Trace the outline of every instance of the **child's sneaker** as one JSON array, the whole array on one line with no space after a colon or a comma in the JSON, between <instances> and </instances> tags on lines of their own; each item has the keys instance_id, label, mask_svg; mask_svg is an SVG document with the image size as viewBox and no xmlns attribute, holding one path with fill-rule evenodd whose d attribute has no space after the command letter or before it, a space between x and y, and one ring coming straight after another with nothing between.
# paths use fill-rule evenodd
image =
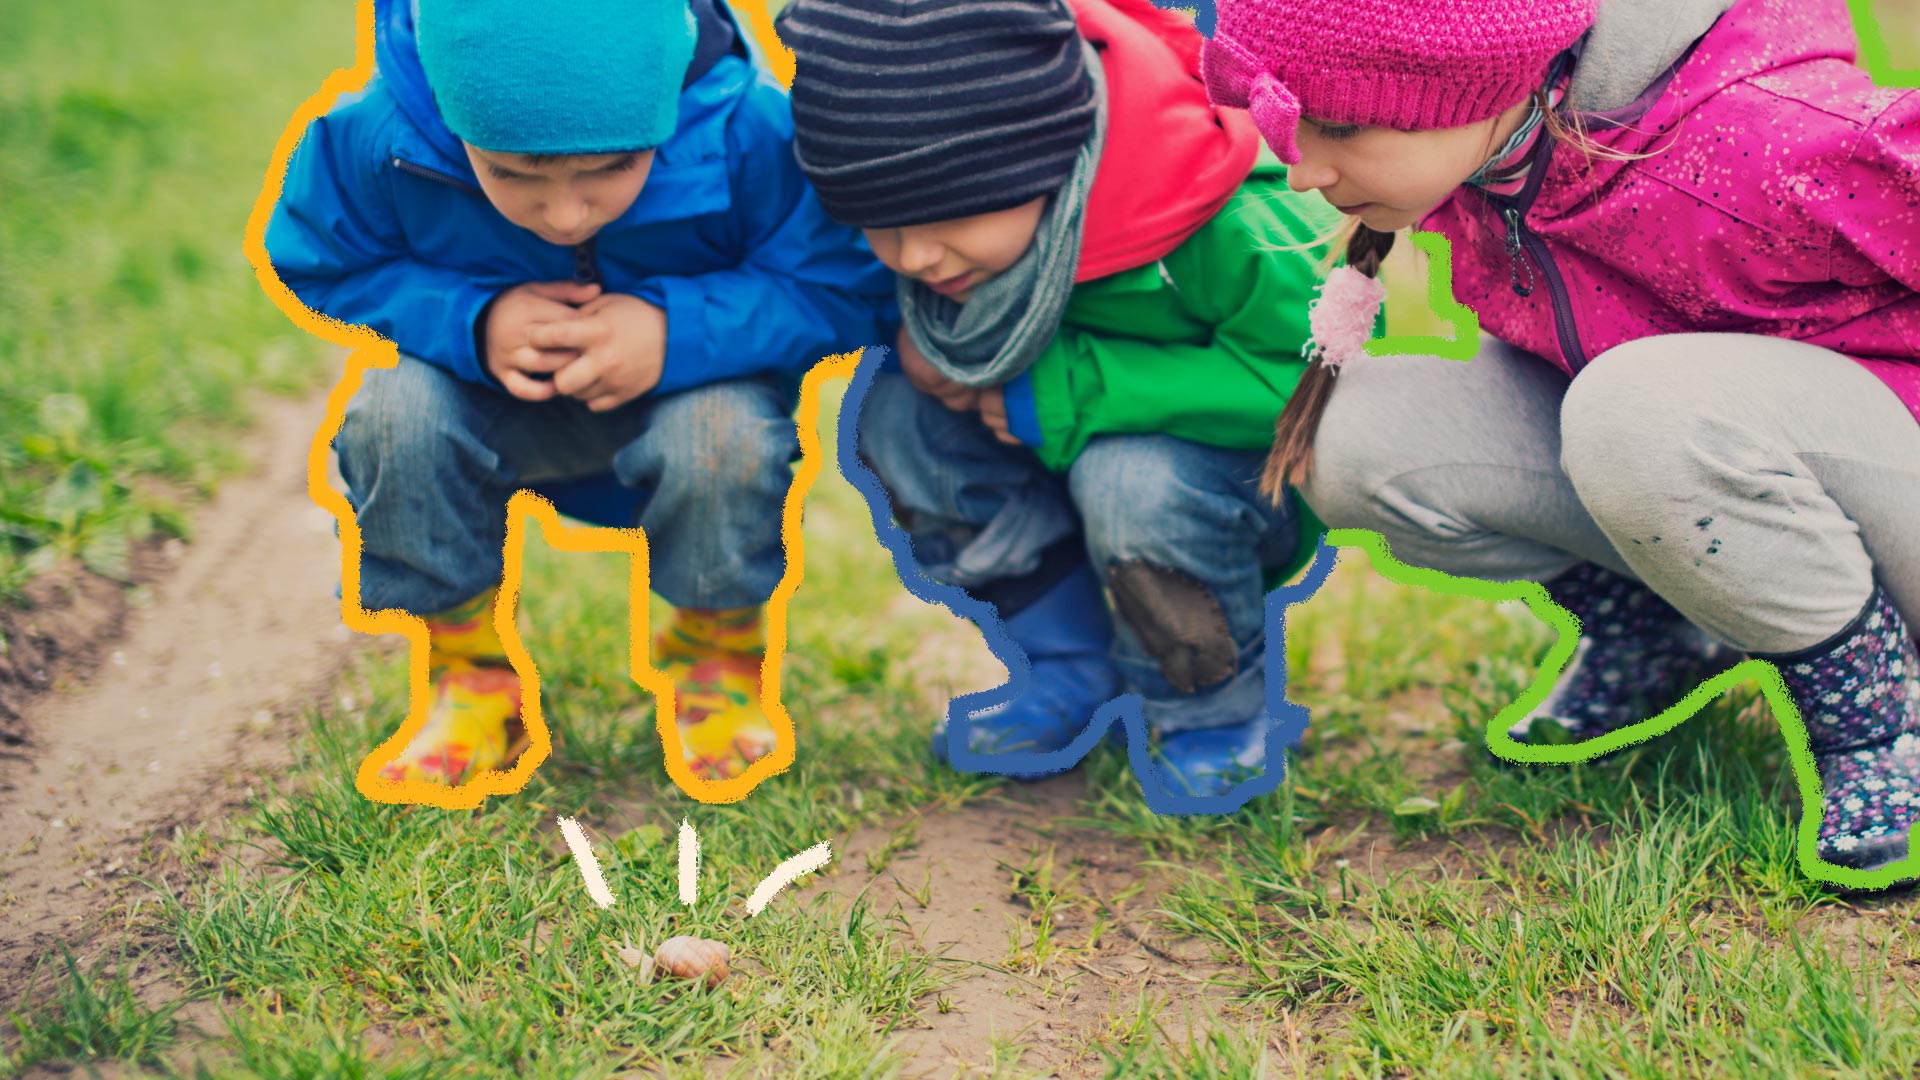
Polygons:
<instances>
[{"instance_id":1,"label":"child's sneaker","mask_svg":"<svg viewBox=\"0 0 1920 1080\"><path fill-rule=\"evenodd\" d=\"M681 736L683 759L696 777L711 781L735 778L777 747L777 736L762 704L762 669L765 653L764 608L755 607L725 611L676 608L670 625L655 638L656 665L672 679L676 692L675 720Z\"/></svg>"},{"instance_id":2,"label":"child's sneaker","mask_svg":"<svg viewBox=\"0 0 1920 1080\"><path fill-rule=\"evenodd\" d=\"M1581 635L1571 660L1550 694L1533 713L1509 729L1509 736L1521 743L1564 744L1583 742L1660 714L1706 679L1726 669L1736 657L1729 650L1707 637L1647 586L1588 562L1547 583L1549 595L1581 620Z\"/></svg>"},{"instance_id":3,"label":"child's sneaker","mask_svg":"<svg viewBox=\"0 0 1920 1080\"><path fill-rule=\"evenodd\" d=\"M1165 733L1160 737L1156 755L1163 789L1178 796L1213 797L1228 794L1235 787L1260 774L1267 768L1268 743L1275 726L1265 716L1246 723Z\"/></svg>"},{"instance_id":4,"label":"child's sneaker","mask_svg":"<svg viewBox=\"0 0 1920 1080\"><path fill-rule=\"evenodd\" d=\"M1776 664L1802 716L1823 786L1823 816L1816 843L1820 858L1835 865L1870 871L1887 867L1908 857L1909 830L1920 810L1920 656L1907 626L1882 589L1877 590L1855 621L1829 641L1795 654L1765 657Z\"/></svg>"},{"instance_id":5,"label":"child's sneaker","mask_svg":"<svg viewBox=\"0 0 1920 1080\"><path fill-rule=\"evenodd\" d=\"M1099 708L1120 692L1120 679L1109 654L1114 633L1104 594L1090 568L1084 564L1028 606L1003 619L1008 635L1025 652L1032 672L1022 696L966 719L967 748L978 755L1057 754L1087 730ZM951 765L948 724L944 716L933 732L930 749L936 761ZM1037 780L1060 770L995 771L1019 780Z\"/></svg>"},{"instance_id":6,"label":"child's sneaker","mask_svg":"<svg viewBox=\"0 0 1920 1080\"><path fill-rule=\"evenodd\" d=\"M520 724L521 686L519 676L510 668L484 666L463 660L451 662L433 675L433 696L426 723L403 752L381 769L381 779L397 782L417 780L457 787L471 774L504 767L524 749L527 741Z\"/></svg>"}]
</instances>

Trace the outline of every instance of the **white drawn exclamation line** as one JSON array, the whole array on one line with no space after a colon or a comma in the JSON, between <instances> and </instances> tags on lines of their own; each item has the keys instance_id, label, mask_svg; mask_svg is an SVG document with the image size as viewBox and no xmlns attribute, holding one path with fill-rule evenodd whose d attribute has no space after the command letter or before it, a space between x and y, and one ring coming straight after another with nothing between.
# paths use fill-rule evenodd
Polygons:
<instances>
[{"instance_id":1,"label":"white drawn exclamation line","mask_svg":"<svg viewBox=\"0 0 1920 1080\"><path fill-rule=\"evenodd\" d=\"M832 856L830 841L824 841L784 861L755 889L745 906L750 917L755 916L784 888L800 877L818 870L828 864Z\"/></svg>"},{"instance_id":2,"label":"white drawn exclamation line","mask_svg":"<svg viewBox=\"0 0 1920 1080\"><path fill-rule=\"evenodd\" d=\"M563 835L583 876L590 897L603 909L612 907L615 901L604 879L600 866L587 838L578 822L574 818L560 817L559 821Z\"/></svg>"},{"instance_id":3,"label":"white drawn exclamation line","mask_svg":"<svg viewBox=\"0 0 1920 1080\"><path fill-rule=\"evenodd\" d=\"M689 820L683 819L678 833L679 887L679 897L683 904L690 907L696 905L700 859L700 843Z\"/></svg>"}]
</instances>

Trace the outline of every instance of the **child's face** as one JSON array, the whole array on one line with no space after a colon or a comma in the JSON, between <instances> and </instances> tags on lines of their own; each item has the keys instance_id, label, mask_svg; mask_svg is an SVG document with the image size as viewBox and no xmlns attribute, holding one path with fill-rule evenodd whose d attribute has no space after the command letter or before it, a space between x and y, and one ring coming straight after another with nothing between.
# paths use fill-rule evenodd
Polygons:
<instances>
[{"instance_id":1,"label":"child's face","mask_svg":"<svg viewBox=\"0 0 1920 1080\"><path fill-rule=\"evenodd\" d=\"M484 193L498 211L512 223L533 232L554 245L570 246L584 242L625 212L637 198L646 181L654 159L654 151L533 158L526 155L485 151L468 144L467 152Z\"/></svg>"},{"instance_id":2,"label":"child's face","mask_svg":"<svg viewBox=\"0 0 1920 1080\"><path fill-rule=\"evenodd\" d=\"M905 227L862 230L878 260L897 274L922 281L935 291L963 304L979 286L1015 264L1031 244L1048 197L1042 196L1014 208L974 216Z\"/></svg>"},{"instance_id":3,"label":"child's face","mask_svg":"<svg viewBox=\"0 0 1920 1080\"><path fill-rule=\"evenodd\" d=\"M1296 144L1302 160L1289 170L1289 186L1298 192L1319 191L1328 202L1376 231L1389 232L1412 226L1447 199L1497 151L1524 120L1529 105L1525 101L1497 117L1462 127L1409 132L1383 127L1324 124L1303 118L1297 129Z\"/></svg>"}]
</instances>

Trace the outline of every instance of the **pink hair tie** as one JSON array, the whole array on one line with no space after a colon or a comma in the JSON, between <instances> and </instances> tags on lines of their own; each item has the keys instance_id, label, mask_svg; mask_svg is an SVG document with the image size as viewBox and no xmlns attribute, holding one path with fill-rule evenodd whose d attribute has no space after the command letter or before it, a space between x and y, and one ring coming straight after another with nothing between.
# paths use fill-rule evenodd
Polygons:
<instances>
[{"instance_id":1,"label":"pink hair tie","mask_svg":"<svg viewBox=\"0 0 1920 1080\"><path fill-rule=\"evenodd\" d=\"M1273 74L1263 71L1254 77L1249 96L1249 110L1256 125L1275 154L1287 165L1297 164L1302 160L1294 140L1301 114L1301 105L1297 97Z\"/></svg>"},{"instance_id":2,"label":"pink hair tie","mask_svg":"<svg viewBox=\"0 0 1920 1080\"><path fill-rule=\"evenodd\" d=\"M1379 310L1387 297L1383 283L1349 266L1334 269L1320 289L1320 295L1310 306L1309 324L1312 337L1302 351L1310 359L1317 356L1324 365L1336 373L1346 363L1365 354L1365 345L1372 337Z\"/></svg>"}]
</instances>

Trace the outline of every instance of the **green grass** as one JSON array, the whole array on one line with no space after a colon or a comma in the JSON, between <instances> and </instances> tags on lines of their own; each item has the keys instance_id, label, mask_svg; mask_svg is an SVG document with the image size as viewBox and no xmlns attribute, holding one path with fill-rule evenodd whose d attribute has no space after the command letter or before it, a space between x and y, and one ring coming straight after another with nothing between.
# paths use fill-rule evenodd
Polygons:
<instances>
[{"instance_id":1,"label":"green grass","mask_svg":"<svg viewBox=\"0 0 1920 1080\"><path fill-rule=\"evenodd\" d=\"M355 766L402 718L405 677L398 658L372 659L304 717L291 769L231 819L183 834L158 918L181 996L152 1005L125 956L51 960L0 1029L0 1076L65 1062L119 1061L145 1074L233 1077L895 1076L908 1066L903 1032L942 1020L958 987L997 969L1029 993L1063 1001L1082 964L1129 948L1119 904L1151 889L1146 930L1213 955L1225 1004L1190 1014L1141 989L1080 1038L1080 1071L1112 1077L1909 1076L1920 1057L1920 936L1906 906L1836 905L1795 867L1793 791L1777 729L1742 691L1666 737L1597 765L1509 769L1486 758L1479 725L1523 687L1549 636L1521 612L1391 585L1353 564L1289 624L1293 696L1316 717L1281 789L1230 818L1153 816L1118 754L1096 754L1077 813L970 869L1020 904L997 965L958 965L915 936L907 914L948 903L932 885L881 873L913 853L941 851L940 812L968 812L997 785L930 766L924 742L936 699L923 648L955 630L943 612L906 602L850 488L830 473L807 507L808 574L793 611L785 698L803 733L798 765L735 807L692 803L665 781L649 705L624 672L625 569L615 557L567 555L531 543L523 622L563 745L524 792L467 813L369 803L351 787ZM261 297L238 251L242 224L280 123L327 69L351 60L347 8L315 5L271 17L227 0L176 8L16 5L0 45L0 387L0 596L49 559L74 555L113 571L129 542L154 529L178 530L177 501L236 464L218 432L244 419L245 389L310 387L333 366ZM736 949L735 978L716 993L638 982L609 949L686 932L722 938ZM747 920L740 902L774 863L824 838L836 842L836 865ZM588 826L618 902L606 912L590 904L553 824L564 813ZM1097 895L1077 843L1093 829L1139 859L1124 895ZM672 836L682 817L697 825L707 858L699 904L678 902ZM1920 9L1881 4L1895 64L1920 65ZM978 1048L981 1075L1036 1076L1018 1037ZM197 996L215 1000L222 1018L210 1035L190 1035L177 1009ZM1425 333L1419 304L1399 303L1394 332ZM862 830L883 839L852 860L844 841ZM195 50L151 48L191 32Z\"/></svg>"},{"instance_id":2,"label":"green grass","mask_svg":"<svg viewBox=\"0 0 1920 1080\"><path fill-rule=\"evenodd\" d=\"M17 1036L17 1044L10 1053L0 1054L0 1077L41 1063L94 1059L113 1059L136 1063L157 1063L174 1040L178 1024L175 1016L185 998L154 1008L144 1003L132 985L126 956L100 957L87 971L63 945L57 964L43 961L35 971L26 997L36 1003L5 1015ZM51 990L42 994L41 980L54 967Z\"/></svg>"},{"instance_id":3,"label":"green grass","mask_svg":"<svg viewBox=\"0 0 1920 1080\"><path fill-rule=\"evenodd\" d=\"M239 464L230 429L247 418L247 394L255 388L284 391L315 386L333 369L323 344L299 332L264 298L240 250L244 226L281 127L329 68L352 62L352 20L345 4L259 5L222 0L168 6L124 0L87 0L81 3L9 3L0 35L0 303L0 601L14 595L30 575L61 559L79 559L103 574L125 577L129 545L157 531L182 532L181 502Z\"/></svg>"},{"instance_id":4,"label":"green grass","mask_svg":"<svg viewBox=\"0 0 1920 1080\"><path fill-rule=\"evenodd\" d=\"M287 787L263 793L203 849L213 867L166 910L190 985L225 996L228 1034L201 1054L211 1075L411 1075L410 1068L500 1076L608 1076L631 1066L694 1074L709 1058L777 1054L779 1076L889 1075L889 1033L914 1019L954 972L914 944L887 904L796 886L751 920L741 910L746 894L777 862L825 838L841 845L857 828L964 801L993 785L936 768L925 757L927 704L888 640L861 641L882 628L855 619L897 598L899 583L873 571L879 548L848 543L856 496L841 481L810 504L808 580L845 583L820 593L804 587L794 605L788 702L807 734L797 766L736 806L706 806L683 797L665 779L649 701L625 677L625 568L619 557L570 555L531 544L523 623L564 749L521 794L469 813L371 803L351 786L356 765L403 717L404 670L396 659L372 664L353 681L348 702L314 712ZM735 979L716 994L637 982L610 950L625 940L652 945L681 932L723 939L736 950ZM592 905L554 824L559 815L577 816L591 833L618 903L605 912ZM674 832L683 817L698 828L704 853L701 901L689 910L677 898ZM891 624L891 633L934 630L941 619L926 610Z\"/></svg>"},{"instance_id":5,"label":"green grass","mask_svg":"<svg viewBox=\"0 0 1920 1080\"><path fill-rule=\"evenodd\" d=\"M1322 717L1290 761L1290 784L1229 818L1160 817L1147 812L1119 754L1097 754L1077 813L976 867L1019 905L996 969L1045 1001L1064 995L1080 964L1126 948L1115 898L1089 887L1077 837L1104 831L1140 860L1130 890L1154 888L1151 931L1212 954L1229 1008L1187 1015L1148 992L1076 1036L1080 1074L1116 1077L1313 1076L1906 1076L1920 1055L1920 1006L1907 973L1920 961L1920 934L1900 908L1838 906L1797 872L1784 749L1748 691L1723 700L1671 735L1597 765L1516 769L1492 764L1476 729L1549 645L1549 631L1504 608L1390 585L1355 563L1295 617L1292 694ZM350 786L359 758L400 721L404 674L396 658L371 663L311 717L287 780L219 829L179 841L193 874L159 919L176 937L184 991L219 998L225 1031L172 1049L166 1060L196 1076L258 1076L896 1076L906 1068L903 1032L939 1021L955 988L984 970L944 960L912 934L907 916L943 898L881 872L914 851L940 852L939 811L967 809L994 785L931 767L923 752L931 706L906 657L952 627L942 612L904 602L845 482L829 476L807 505L808 579L795 601L788 701L803 735L797 767L734 807L693 804L665 781L647 702L624 679L624 568L616 557L568 555L532 544L523 625L564 744L523 793L466 813L370 804ZM735 978L716 994L634 981L609 948L681 933L720 937L736 950ZM745 893L778 860L829 837L843 857L824 879L875 883L863 889L804 881L751 921L740 914ZM562 813L588 825L618 901L608 912L591 905L553 825ZM706 857L701 901L689 910L675 895L673 831L684 816L699 829ZM980 1076L1039 1076L1017 1035L978 1050ZM43 1006L51 1031L105 1026L160 1033L163 1022L62 1020L72 999ZM860 829L879 839L850 861L843 842ZM129 1054L68 1039L68 1056Z\"/></svg>"}]
</instances>

